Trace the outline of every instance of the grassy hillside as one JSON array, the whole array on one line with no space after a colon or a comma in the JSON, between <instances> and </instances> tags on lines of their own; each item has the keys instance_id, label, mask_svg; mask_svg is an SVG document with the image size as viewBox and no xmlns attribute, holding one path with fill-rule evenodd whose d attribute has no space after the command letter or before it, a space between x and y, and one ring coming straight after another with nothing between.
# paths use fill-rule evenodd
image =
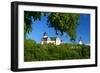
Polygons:
<instances>
[{"instance_id":1,"label":"grassy hillside","mask_svg":"<svg viewBox=\"0 0 100 73\"><path fill-rule=\"evenodd\" d=\"M24 40L24 61L27 61L25 62L30 61L40 61L55 60L63 60L78 59L86 59L90 58L90 46L83 45L73 44L69 44L65 43L67 44L62 44L57 46L52 44L47 44L43 45L39 44L36 44L36 42L32 40Z\"/></svg>"}]
</instances>

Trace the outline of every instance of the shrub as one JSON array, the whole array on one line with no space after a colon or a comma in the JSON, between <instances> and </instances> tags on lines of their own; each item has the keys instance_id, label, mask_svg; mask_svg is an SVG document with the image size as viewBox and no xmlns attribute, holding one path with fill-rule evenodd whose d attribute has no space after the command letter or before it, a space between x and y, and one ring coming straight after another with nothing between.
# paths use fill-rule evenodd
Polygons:
<instances>
[{"instance_id":1,"label":"shrub","mask_svg":"<svg viewBox=\"0 0 100 73\"><path fill-rule=\"evenodd\" d=\"M25 62L30 61L40 61L55 60L62 60L77 59L85 59L90 58L90 46L83 45L73 44L69 44L65 43L67 44L62 44L57 46L53 44L46 44L44 45L38 44L33 40L25 40L24 43L24 61L27 61Z\"/></svg>"}]
</instances>

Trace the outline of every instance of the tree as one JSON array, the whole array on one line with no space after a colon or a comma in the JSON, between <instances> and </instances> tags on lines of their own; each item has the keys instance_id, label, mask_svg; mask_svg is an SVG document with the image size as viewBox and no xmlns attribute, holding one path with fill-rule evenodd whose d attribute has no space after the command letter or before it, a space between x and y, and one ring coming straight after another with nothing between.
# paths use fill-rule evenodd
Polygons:
<instances>
[{"instance_id":1,"label":"tree","mask_svg":"<svg viewBox=\"0 0 100 73\"><path fill-rule=\"evenodd\" d=\"M34 21L42 19L41 18L41 16L47 16L47 20L48 18L47 23L48 27L54 28L56 32L57 36L59 33L58 32L59 30L62 36L64 32L65 33L69 35L71 41L75 41L76 37L76 29L78 25L79 21L79 17L80 15L79 14L71 13L55 13L41 12L37 12L25 11L24 14L24 23L25 21L24 26L24 34L26 37L26 34L32 31L32 26L31 21L32 23L32 16L34 20Z\"/></svg>"},{"instance_id":2,"label":"tree","mask_svg":"<svg viewBox=\"0 0 100 73\"><path fill-rule=\"evenodd\" d=\"M24 11L24 34L25 38L27 34L28 33L32 31L32 19L33 17L34 21L40 20L42 13L40 12L34 12L28 11Z\"/></svg>"},{"instance_id":3,"label":"tree","mask_svg":"<svg viewBox=\"0 0 100 73\"><path fill-rule=\"evenodd\" d=\"M75 41L76 37L76 29L78 25L79 21L79 14L71 13L50 13L48 16L48 26L55 29L56 31L57 36L58 35L58 31L62 32L61 33L62 36L64 32L69 35L71 41Z\"/></svg>"}]
</instances>

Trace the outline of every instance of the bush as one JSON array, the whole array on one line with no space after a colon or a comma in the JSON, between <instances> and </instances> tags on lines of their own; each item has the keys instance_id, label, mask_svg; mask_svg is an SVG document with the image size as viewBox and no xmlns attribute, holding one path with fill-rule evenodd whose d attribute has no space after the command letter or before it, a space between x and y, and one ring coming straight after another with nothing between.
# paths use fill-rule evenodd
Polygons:
<instances>
[{"instance_id":1,"label":"bush","mask_svg":"<svg viewBox=\"0 0 100 73\"><path fill-rule=\"evenodd\" d=\"M53 44L44 44L46 45L36 44L37 43L33 40L25 40L24 43L24 61L27 61L25 62L30 61L40 61L55 60L62 60L77 59L85 59L90 58L90 46L82 45L73 44L69 44L65 43L67 44L62 44L57 46Z\"/></svg>"}]
</instances>

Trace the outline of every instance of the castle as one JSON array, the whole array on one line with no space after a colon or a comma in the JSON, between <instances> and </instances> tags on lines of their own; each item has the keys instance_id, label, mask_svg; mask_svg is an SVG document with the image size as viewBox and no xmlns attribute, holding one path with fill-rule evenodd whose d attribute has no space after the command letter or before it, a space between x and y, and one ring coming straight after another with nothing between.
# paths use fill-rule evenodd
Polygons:
<instances>
[{"instance_id":1,"label":"castle","mask_svg":"<svg viewBox=\"0 0 100 73\"><path fill-rule=\"evenodd\" d=\"M44 36L41 38L41 44L46 44L51 43L56 45L60 45L62 42L62 40L58 37L49 37L47 33L46 32L42 35Z\"/></svg>"},{"instance_id":2,"label":"castle","mask_svg":"<svg viewBox=\"0 0 100 73\"><path fill-rule=\"evenodd\" d=\"M62 44L62 40L58 37L49 37L47 33L46 32L42 35L44 36L41 38L41 44L46 44L51 43L57 45L58 45ZM82 45L83 43L81 36L78 43L78 44Z\"/></svg>"}]
</instances>

